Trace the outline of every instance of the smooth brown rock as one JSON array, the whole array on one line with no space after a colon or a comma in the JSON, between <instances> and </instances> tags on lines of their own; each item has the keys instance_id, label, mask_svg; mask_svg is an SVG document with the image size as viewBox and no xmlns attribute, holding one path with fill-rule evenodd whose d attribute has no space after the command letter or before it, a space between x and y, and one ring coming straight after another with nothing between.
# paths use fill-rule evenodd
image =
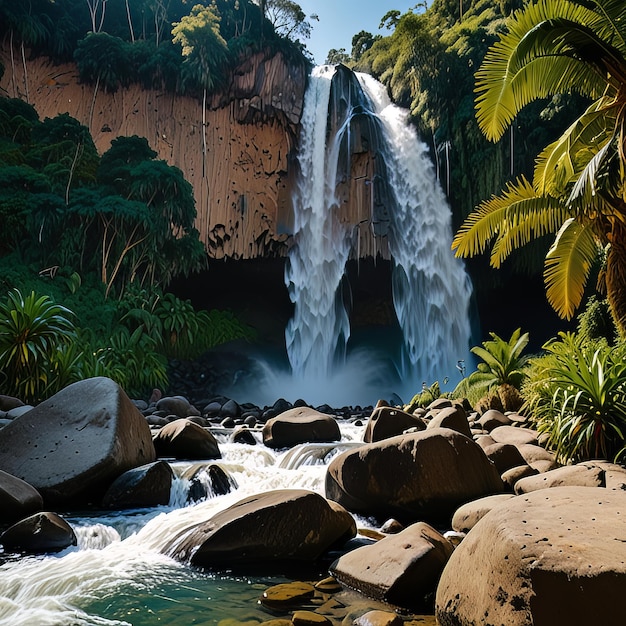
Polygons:
<instances>
[{"instance_id":1,"label":"smooth brown rock","mask_svg":"<svg viewBox=\"0 0 626 626\"><path fill-rule=\"evenodd\" d=\"M470 438L472 437L470 426L467 419L467 415L462 406L458 405L440 409L428 424L427 428L431 429L436 428L449 428L461 433Z\"/></svg>"},{"instance_id":2,"label":"smooth brown rock","mask_svg":"<svg viewBox=\"0 0 626 626\"><path fill-rule=\"evenodd\" d=\"M31 485L19 478L0 470L0 523L13 523L43 509L43 500L39 492Z\"/></svg>"},{"instance_id":3,"label":"smooth brown rock","mask_svg":"<svg viewBox=\"0 0 626 626\"><path fill-rule=\"evenodd\" d=\"M481 519L456 549L445 567L436 593L436 617L440 626L563 626L618 625L626 623L626 606L622 600L626 583L626 497L620 492L588 487L563 487L538 491L513 498L495 508Z\"/></svg>"},{"instance_id":4,"label":"smooth brown rock","mask_svg":"<svg viewBox=\"0 0 626 626\"><path fill-rule=\"evenodd\" d=\"M332 626L332 621L323 615L312 611L298 610L292 614L292 623L296 626Z\"/></svg>"},{"instance_id":5,"label":"smooth brown rock","mask_svg":"<svg viewBox=\"0 0 626 626\"><path fill-rule=\"evenodd\" d=\"M401 410L397 408L388 406L381 406L374 409L369 418L363 436L363 441L369 443L378 441L401 434L405 431L412 428L419 430L423 430L427 427L425 421L419 417Z\"/></svg>"},{"instance_id":6,"label":"smooth brown rock","mask_svg":"<svg viewBox=\"0 0 626 626\"><path fill-rule=\"evenodd\" d=\"M528 428L513 426L508 426L499 426L490 431L490 436L497 442L502 443L506 443L518 446L526 444L537 444L538 439L538 435L537 431Z\"/></svg>"},{"instance_id":7,"label":"smooth brown rock","mask_svg":"<svg viewBox=\"0 0 626 626\"><path fill-rule=\"evenodd\" d=\"M29 554L38 554L52 552L57 552L73 545L77 545L77 539L73 529L66 521L56 514L51 512L39 512L16 523L0 535L0 541L6 552L21 552Z\"/></svg>"},{"instance_id":8,"label":"smooth brown rock","mask_svg":"<svg viewBox=\"0 0 626 626\"><path fill-rule=\"evenodd\" d=\"M431 522L448 521L458 506L475 498L501 492L504 486L495 467L476 443L456 431L440 428L391 438L340 454L331 461L326 474L326 496L353 512L385 519L393 516L403 522L421 520Z\"/></svg>"},{"instance_id":9,"label":"smooth brown rock","mask_svg":"<svg viewBox=\"0 0 626 626\"><path fill-rule=\"evenodd\" d=\"M263 594L261 598L261 603L266 606L273 608L287 609L292 606L300 604L311 599L315 593L315 589L313 585L303 582L296 581L288 583L282 583L268 588Z\"/></svg>"},{"instance_id":10,"label":"smooth brown rock","mask_svg":"<svg viewBox=\"0 0 626 626\"><path fill-rule=\"evenodd\" d=\"M369 597L398 606L410 608L422 606L427 595L435 590L440 575L454 548L451 543L433 528L427 524L421 522L412 525L396 535L390 535L374 544L355 549L340 557L330 568L332 575L344 585L360 592Z\"/></svg>"},{"instance_id":11,"label":"smooth brown rock","mask_svg":"<svg viewBox=\"0 0 626 626\"><path fill-rule=\"evenodd\" d=\"M515 485L515 493L521 494L548 488L566 486L605 487L605 471L599 466L578 464L579 465L566 466L521 479Z\"/></svg>"},{"instance_id":12,"label":"smooth brown rock","mask_svg":"<svg viewBox=\"0 0 626 626\"><path fill-rule=\"evenodd\" d=\"M480 427L489 432L500 426L511 424L511 420L502 412L496 409L488 409L477 421L477 423Z\"/></svg>"},{"instance_id":13,"label":"smooth brown rock","mask_svg":"<svg viewBox=\"0 0 626 626\"><path fill-rule=\"evenodd\" d=\"M217 459L221 458L221 453L217 442L212 433L189 419L182 418L173 421L160 429L153 440L157 456L161 458L167 458L171 457L183 460L194 460Z\"/></svg>"},{"instance_id":14,"label":"smooth brown rock","mask_svg":"<svg viewBox=\"0 0 626 626\"><path fill-rule=\"evenodd\" d=\"M504 472L501 476L504 483L508 486L511 491L514 491L515 485L520 479L539 474L538 470L526 464L514 467Z\"/></svg>"},{"instance_id":15,"label":"smooth brown rock","mask_svg":"<svg viewBox=\"0 0 626 626\"><path fill-rule=\"evenodd\" d=\"M103 507L109 509L117 509L142 508L169 504L173 473L169 464L163 461L158 461L153 463L129 470L117 478L111 485L105 494L103 500Z\"/></svg>"},{"instance_id":16,"label":"smooth brown rock","mask_svg":"<svg viewBox=\"0 0 626 626\"><path fill-rule=\"evenodd\" d=\"M469 532L487 513L504 502L506 502L515 496L511 494L496 494L496 495L484 497L465 504L458 508L454 514L452 520L452 527L455 531L465 533Z\"/></svg>"},{"instance_id":17,"label":"smooth brown rock","mask_svg":"<svg viewBox=\"0 0 626 626\"><path fill-rule=\"evenodd\" d=\"M307 442L317 442L321 443L338 441L342 438L336 419L332 416L308 407L296 407L286 411L275 417L268 420L262 430L263 441L266 446L273 448L284 448Z\"/></svg>"},{"instance_id":18,"label":"smooth brown rock","mask_svg":"<svg viewBox=\"0 0 626 626\"><path fill-rule=\"evenodd\" d=\"M484 448L485 455L494 463L500 474L502 474L513 467L525 464L525 460L519 451L517 447L511 444L499 443L497 442Z\"/></svg>"},{"instance_id":19,"label":"smooth brown rock","mask_svg":"<svg viewBox=\"0 0 626 626\"><path fill-rule=\"evenodd\" d=\"M46 504L74 504L88 502L99 502L104 492L111 482L126 470L154 461L155 455L149 427L145 419L118 384L110 379L100 377L80 381L67 387L0 430L0 469L26 481L40 492Z\"/></svg>"},{"instance_id":20,"label":"smooth brown rock","mask_svg":"<svg viewBox=\"0 0 626 626\"><path fill-rule=\"evenodd\" d=\"M377 610L372 610L362 615L354 621L354 626L402 626L404 622L398 614L387 611Z\"/></svg>"},{"instance_id":21,"label":"smooth brown rock","mask_svg":"<svg viewBox=\"0 0 626 626\"><path fill-rule=\"evenodd\" d=\"M179 560L202 566L237 566L263 563L266 567L272 563L290 561L314 561L333 546L341 545L356 535L356 524L351 515L336 503L327 501L317 493L298 489L287 489L271 491L248 497L218 513L208 520L184 529L163 547L163 552Z\"/></svg>"}]
</instances>

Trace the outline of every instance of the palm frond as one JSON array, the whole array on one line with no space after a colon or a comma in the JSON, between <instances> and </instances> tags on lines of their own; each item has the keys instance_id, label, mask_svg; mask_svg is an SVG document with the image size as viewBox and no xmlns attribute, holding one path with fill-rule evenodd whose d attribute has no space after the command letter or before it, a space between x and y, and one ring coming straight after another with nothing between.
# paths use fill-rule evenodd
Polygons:
<instances>
[{"instance_id":1,"label":"palm frond","mask_svg":"<svg viewBox=\"0 0 626 626\"><path fill-rule=\"evenodd\" d=\"M570 217L560 229L553 244L546 257L544 276L547 297L550 304L561 317L571 319L576 309L580 305L591 267L601 250L598 239L591 225L581 223Z\"/></svg>"},{"instance_id":2,"label":"palm frond","mask_svg":"<svg viewBox=\"0 0 626 626\"><path fill-rule=\"evenodd\" d=\"M520 110L531 101L557 93L576 91L594 98L600 97L606 86L606 80L578 57L564 53L563 30L557 24L586 25L586 33L590 38L593 33L591 25L602 21L600 16L592 10L567 0L540 0L516 12L507 24L509 30L489 49L476 75L476 107L479 126L488 139L497 141ZM561 35L556 39L550 35L555 26Z\"/></svg>"},{"instance_id":3,"label":"palm frond","mask_svg":"<svg viewBox=\"0 0 626 626\"><path fill-rule=\"evenodd\" d=\"M566 194L566 187L572 183L576 183L592 158L591 153L600 153L611 139L612 133L606 122L608 113L603 106L604 99L593 104L562 134L560 138L546 147L538 156L534 174L534 183L539 193L562 196Z\"/></svg>"},{"instance_id":4,"label":"palm frond","mask_svg":"<svg viewBox=\"0 0 626 626\"><path fill-rule=\"evenodd\" d=\"M466 219L459 229L452 243L452 248L458 256L465 257L484 252L488 244L496 237L491 256L491 265L498 268L512 251L543 235L556 232L568 215L565 205L554 198L546 196L539 196L531 184L523 176L514 183L510 183L505 191L478 206Z\"/></svg>"}]
</instances>

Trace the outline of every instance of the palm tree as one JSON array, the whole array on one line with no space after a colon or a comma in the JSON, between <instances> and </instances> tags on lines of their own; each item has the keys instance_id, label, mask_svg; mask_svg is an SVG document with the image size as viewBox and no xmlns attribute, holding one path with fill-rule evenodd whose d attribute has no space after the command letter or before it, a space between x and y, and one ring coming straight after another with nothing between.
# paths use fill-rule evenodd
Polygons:
<instances>
[{"instance_id":1,"label":"palm tree","mask_svg":"<svg viewBox=\"0 0 626 626\"><path fill-rule=\"evenodd\" d=\"M520 177L500 194L481 204L465 220L452 243L457 256L473 256L491 246L490 264L496 268L516 249L543 235L554 234L555 239L546 256L544 274L548 300L560 316L570 319L581 302L592 265L604 248L607 253L605 280L608 300L621 333L626 336L626 148L625 144L626 104L626 3L622 0L539 0L515 12L507 23L507 30L489 50L476 76L476 107L479 126L489 140L498 141L522 108L532 101L556 95L577 93L589 99L590 105L559 139L545 148L538 156L532 182Z\"/></svg>"}]
</instances>

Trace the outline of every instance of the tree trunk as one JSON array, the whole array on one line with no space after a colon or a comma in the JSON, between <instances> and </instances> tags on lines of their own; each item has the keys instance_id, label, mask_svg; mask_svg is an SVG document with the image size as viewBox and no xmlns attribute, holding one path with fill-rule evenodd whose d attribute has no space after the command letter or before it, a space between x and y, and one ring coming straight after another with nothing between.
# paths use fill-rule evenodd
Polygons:
<instances>
[{"instance_id":1,"label":"tree trunk","mask_svg":"<svg viewBox=\"0 0 626 626\"><path fill-rule=\"evenodd\" d=\"M611 231L611 243L607 260L606 278L607 296L613 318L616 324L622 338L626 338L626 224L616 220Z\"/></svg>"}]
</instances>

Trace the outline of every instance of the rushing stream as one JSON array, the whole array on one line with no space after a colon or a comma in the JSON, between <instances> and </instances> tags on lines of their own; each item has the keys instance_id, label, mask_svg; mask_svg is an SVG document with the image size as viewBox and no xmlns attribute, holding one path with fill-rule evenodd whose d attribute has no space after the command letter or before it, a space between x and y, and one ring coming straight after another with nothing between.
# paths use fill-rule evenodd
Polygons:
<instances>
[{"instance_id":1,"label":"rushing stream","mask_svg":"<svg viewBox=\"0 0 626 626\"><path fill-rule=\"evenodd\" d=\"M235 481L237 488L228 494L212 497L192 505L186 505L188 481L179 477L191 469L201 479L201 464L177 462L173 465L176 473L169 506L125 512L105 512L63 516L75 529L79 545L55 555L17 559L12 557L0 567L0 624L8 626L149 625L164 624L168 625L213 624L226 620L262 622L274 617L256 602L268 586L287 580L286 576L263 573L255 577L236 575L228 572L210 573L184 565L161 554L160 549L181 530L193 523L203 521L246 496L274 489L301 488L323 493L326 467L332 456L361 440L361 429L343 422L341 444L325 446L305 444L285 452L271 450L261 444L254 446L220 441L222 460L206 462L220 465Z\"/></svg>"}]
</instances>

